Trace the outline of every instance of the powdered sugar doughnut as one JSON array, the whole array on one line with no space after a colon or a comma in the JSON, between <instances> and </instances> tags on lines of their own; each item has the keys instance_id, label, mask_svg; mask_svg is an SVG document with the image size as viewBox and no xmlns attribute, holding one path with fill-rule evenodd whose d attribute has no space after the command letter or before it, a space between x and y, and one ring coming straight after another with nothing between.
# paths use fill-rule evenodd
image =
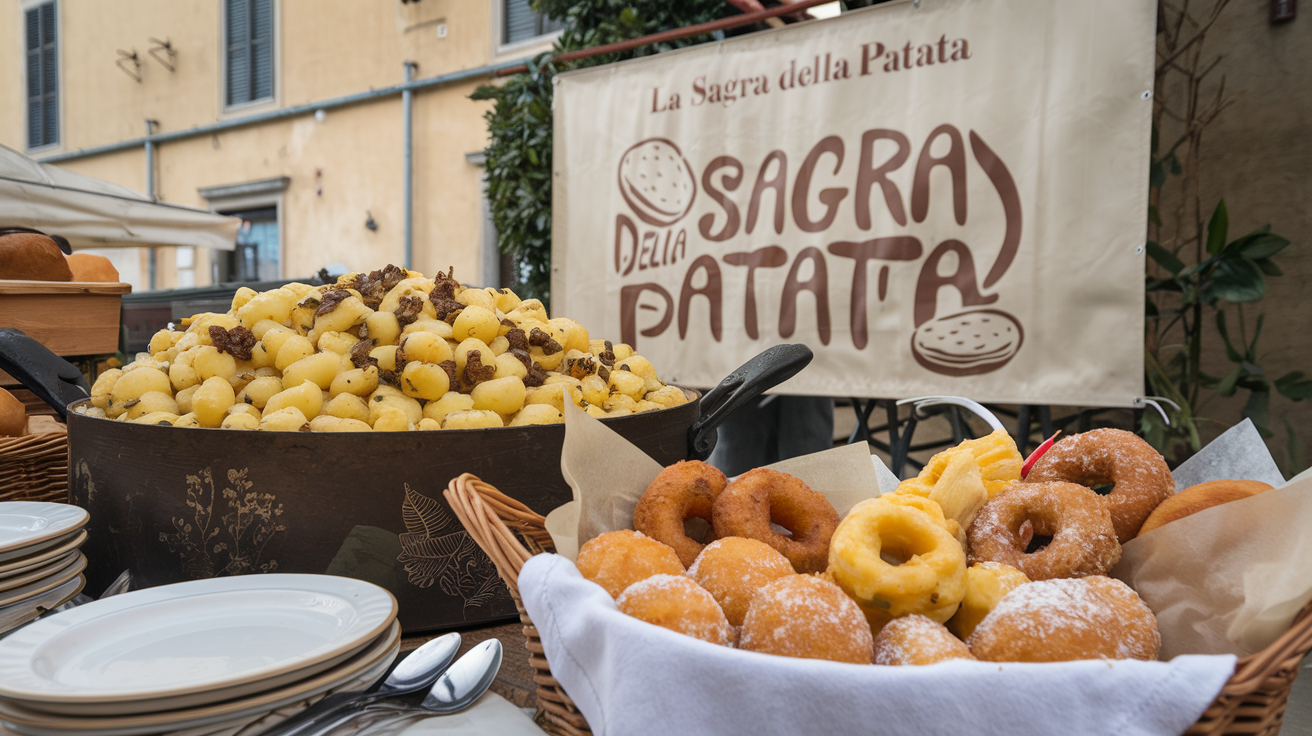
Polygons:
<instances>
[{"instance_id":1,"label":"powdered sugar doughnut","mask_svg":"<svg viewBox=\"0 0 1312 736\"><path fill-rule=\"evenodd\" d=\"M920 614L912 614L894 620L885 626L874 639L874 663L881 665L926 665L951 659L975 659L966 644L957 638L942 624Z\"/></svg>"},{"instance_id":2,"label":"powdered sugar doughnut","mask_svg":"<svg viewBox=\"0 0 1312 736\"><path fill-rule=\"evenodd\" d=\"M583 544L579 551L576 564L583 577L602 586L615 598L632 584L657 574L679 575L683 573L683 567L673 549L640 533L629 530L621 530L602 534Z\"/></svg>"},{"instance_id":3,"label":"powdered sugar doughnut","mask_svg":"<svg viewBox=\"0 0 1312 736\"><path fill-rule=\"evenodd\" d=\"M1160 647L1160 636L1153 613L1132 589L1118 580L1105 577L1084 578L1037 581L1020 586L1008 593L974 631L967 642L972 652L980 660L1016 662L1045 662L1100 658L1154 660Z\"/></svg>"},{"instance_id":4,"label":"powdered sugar doughnut","mask_svg":"<svg viewBox=\"0 0 1312 736\"><path fill-rule=\"evenodd\" d=\"M767 584L753 600L744 619L738 645L740 649L792 657L821 659L858 664L870 664L873 656L873 636L864 616L857 606L838 586L820 577L807 575L792 575Z\"/></svg>"},{"instance_id":5,"label":"powdered sugar doughnut","mask_svg":"<svg viewBox=\"0 0 1312 736\"><path fill-rule=\"evenodd\" d=\"M1087 488L1072 482L1019 483L987 502L968 531L970 564L988 561L1000 562L1020 570L1031 580L1041 580L1106 574L1119 561L1122 549L1116 538L1106 500ZM1017 535L1025 521L1032 522L1034 535L1050 537L1051 541L1044 547L1032 553L1027 553L1025 542Z\"/></svg>"},{"instance_id":6,"label":"powdered sugar doughnut","mask_svg":"<svg viewBox=\"0 0 1312 736\"><path fill-rule=\"evenodd\" d=\"M765 584L796 573L787 558L763 542L739 537L727 537L708 544L687 572L688 576L712 594L723 610L730 625L741 626L751 601Z\"/></svg>"},{"instance_id":7,"label":"powdered sugar doughnut","mask_svg":"<svg viewBox=\"0 0 1312 736\"><path fill-rule=\"evenodd\" d=\"M1145 520L1160 503L1174 494L1175 486L1168 467L1161 455L1146 442L1131 432L1107 428L1069 436L1053 445L1032 467L1024 482L1066 481L1078 483L1091 488L1114 483L1114 489L1107 495L1113 524L1119 541L1123 544L1136 536Z\"/></svg>"},{"instance_id":8,"label":"powdered sugar doughnut","mask_svg":"<svg viewBox=\"0 0 1312 736\"><path fill-rule=\"evenodd\" d=\"M712 596L685 575L662 575L649 577L630 586L618 597L616 604L621 612L655 625L718 645L729 645L732 635L732 630L721 609Z\"/></svg>"}]
</instances>

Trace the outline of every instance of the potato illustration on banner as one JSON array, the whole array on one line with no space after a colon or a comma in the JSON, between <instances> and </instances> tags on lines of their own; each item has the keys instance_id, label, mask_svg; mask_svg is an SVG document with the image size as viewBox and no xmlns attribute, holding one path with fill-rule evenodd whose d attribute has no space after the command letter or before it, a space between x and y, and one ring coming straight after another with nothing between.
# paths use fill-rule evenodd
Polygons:
<instances>
[{"instance_id":1,"label":"potato illustration on banner","mask_svg":"<svg viewBox=\"0 0 1312 736\"><path fill-rule=\"evenodd\" d=\"M674 142L664 138L649 138L633 146L623 155L619 168L619 185L622 195L635 214L643 221L653 226L662 227L673 225L688 213L696 196L696 180L689 165Z\"/></svg>"}]
</instances>

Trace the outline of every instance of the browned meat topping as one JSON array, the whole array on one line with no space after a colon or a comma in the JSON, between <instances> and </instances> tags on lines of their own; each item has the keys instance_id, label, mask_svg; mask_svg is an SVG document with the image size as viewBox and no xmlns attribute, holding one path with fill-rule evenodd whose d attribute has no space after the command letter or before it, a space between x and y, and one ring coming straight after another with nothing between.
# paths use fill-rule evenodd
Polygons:
<instances>
[{"instance_id":1,"label":"browned meat topping","mask_svg":"<svg viewBox=\"0 0 1312 736\"><path fill-rule=\"evenodd\" d=\"M215 347L222 353L228 353L241 360L250 360L256 339L253 333L245 327L240 325L228 330L220 326L215 325L209 327L209 335Z\"/></svg>"},{"instance_id":2,"label":"browned meat topping","mask_svg":"<svg viewBox=\"0 0 1312 736\"><path fill-rule=\"evenodd\" d=\"M438 320L446 320L451 313L460 311L465 306L455 299L455 291L459 285L450 274L443 274L439 272L434 279L435 283L434 289L430 292L429 299L434 304Z\"/></svg>"},{"instance_id":3,"label":"browned meat topping","mask_svg":"<svg viewBox=\"0 0 1312 736\"><path fill-rule=\"evenodd\" d=\"M378 361L370 356L370 352L374 346L374 340L365 338L358 341L352 346L349 354L352 362L357 368L362 369L366 368L371 365L377 366Z\"/></svg>"},{"instance_id":4,"label":"browned meat topping","mask_svg":"<svg viewBox=\"0 0 1312 736\"><path fill-rule=\"evenodd\" d=\"M323 316L332 312L340 302L353 295L345 289L333 289L323 294L315 314L316 317Z\"/></svg>"},{"instance_id":5,"label":"browned meat topping","mask_svg":"<svg viewBox=\"0 0 1312 736\"><path fill-rule=\"evenodd\" d=\"M611 341L604 341L604 350L597 356L602 364L608 367L613 367L616 358L613 349L613 345Z\"/></svg>"},{"instance_id":6,"label":"browned meat topping","mask_svg":"<svg viewBox=\"0 0 1312 736\"><path fill-rule=\"evenodd\" d=\"M457 374L457 366L454 360L447 360L437 364L447 373L449 380L449 385L453 388L460 386Z\"/></svg>"},{"instance_id":7,"label":"browned meat topping","mask_svg":"<svg viewBox=\"0 0 1312 736\"><path fill-rule=\"evenodd\" d=\"M382 300L390 290L406 277L406 270L389 263L384 269L364 274L358 274L354 277L353 282L344 285L359 292L364 303L372 309L377 309Z\"/></svg>"},{"instance_id":8,"label":"browned meat topping","mask_svg":"<svg viewBox=\"0 0 1312 736\"><path fill-rule=\"evenodd\" d=\"M529 341L530 345L542 348L544 354L551 355L562 351L563 347L548 334L539 328L534 327L529 335Z\"/></svg>"},{"instance_id":9,"label":"browned meat topping","mask_svg":"<svg viewBox=\"0 0 1312 736\"><path fill-rule=\"evenodd\" d=\"M471 390L480 383L490 380L495 376L496 370L495 365L483 365L482 360L481 350L470 350L467 354L463 380L463 384L467 390Z\"/></svg>"},{"instance_id":10,"label":"browned meat topping","mask_svg":"<svg viewBox=\"0 0 1312 736\"><path fill-rule=\"evenodd\" d=\"M400 298L400 304L394 311L399 324L403 327L416 321L423 308L423 302L421 298L413 295L405 295Z\"/></svg>"},{"instance_id":11,"label":"browned meat topping","mask_svg":"<svg viewBox=\"0 0 1312 736\"><path fill-rule=\"evenodd\" d=\"M529 351L529 341L527 336L522 329L515 327L507 332L505 336L509 344L509 350L513 351L517 350L522 351L527 355Z\"/></svg>"}]
</instances>

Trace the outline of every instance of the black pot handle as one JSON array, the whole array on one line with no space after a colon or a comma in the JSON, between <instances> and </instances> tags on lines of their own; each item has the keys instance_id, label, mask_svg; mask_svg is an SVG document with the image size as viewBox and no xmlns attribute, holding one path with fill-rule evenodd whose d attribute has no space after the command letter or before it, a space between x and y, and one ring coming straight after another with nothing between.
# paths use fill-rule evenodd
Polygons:
<instances>
[{"instance_id":1,"label":"black pot handle","mask_svg":"<svg viewBox=\"0 0 1312 736\"><path fill-rule=\"evenodd\" d=\"M61 418L67 418L67 404L90 397L90 391L86 381L77 367L55 354L43 345L20 330L12 328L0 328L0 369L12 376L57 411Z\"/></svg>"},{"instance_id":2,"label":"black pot handle","mask_svg":"<svg viewBox=\"0 0 1312 736\"><path fill-rule=\"evenodd\" d=\"M813 353L807 346L799 344L785 344L772 347L760 353L725 378L702 398L699 417L688 430L689 459L705 460L716 446L718 426L735 410L798 373L812 361Z\"/></svg>"}]
</instances>

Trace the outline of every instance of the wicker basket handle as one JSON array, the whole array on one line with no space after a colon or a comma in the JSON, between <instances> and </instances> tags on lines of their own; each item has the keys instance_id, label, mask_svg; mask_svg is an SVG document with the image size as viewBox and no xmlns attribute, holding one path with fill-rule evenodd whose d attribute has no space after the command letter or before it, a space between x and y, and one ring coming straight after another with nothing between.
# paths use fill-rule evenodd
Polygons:
<instances>
[{"instance_id":1,"label":"wicker basket handle","mask_svg":"<svg viewBox=\"0 0 1312 736\"><path fill-rule=\"evenodd\" d=\"M525 562L536 553L555 551L554 543L545 528L545 518L518 501L507 496L472 474L465 473L451 481L443 495L471 537L496 565L499 574L517 600L519 596L517 584L518 576Z\"/></svg>"}]
</instances>

